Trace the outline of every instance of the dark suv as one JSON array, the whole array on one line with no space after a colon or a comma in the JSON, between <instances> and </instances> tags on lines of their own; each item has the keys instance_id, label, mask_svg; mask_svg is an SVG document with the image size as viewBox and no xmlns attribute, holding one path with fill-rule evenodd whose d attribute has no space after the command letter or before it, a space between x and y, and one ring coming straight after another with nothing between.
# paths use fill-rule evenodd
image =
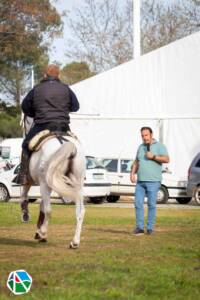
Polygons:
<instances>
[{"instance_id":1,"label":"dark suv","mask_svg":"<svg viewBox=\"0 0 200 300\"><path fill-rule=\"evenodd\" d=\"M200 154L199 152L193 160L188 171L188 176L187 191L187 195L194 198L197 204L200 205Z\"/></svg>"}]
</instances>

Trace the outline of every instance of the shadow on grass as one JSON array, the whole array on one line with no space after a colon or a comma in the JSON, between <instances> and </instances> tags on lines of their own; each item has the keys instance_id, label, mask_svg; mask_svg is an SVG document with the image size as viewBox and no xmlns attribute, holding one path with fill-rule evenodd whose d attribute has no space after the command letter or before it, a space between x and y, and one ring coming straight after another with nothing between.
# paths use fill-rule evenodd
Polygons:
<instances>
[{"instance_id":1,"label":"shadow on grass","mask_svg":"<svg viewBox=\"0 0 200 300\"><path fill-rule=\"evenodd\" d=\"M130 235L133 233L130 231L120 230L112 229L96 228L90 228L86 230L91 231L101 232L110 233L117 234L121 234L125 235L124 234Z\"/></svg>"},{"instance_id":2,"label":"shadow on grass","mask_svg":"<svg viewBox=\"0 0 200 300\"><path fill-rule=\"evenodd\" d=\"M33 247L33 248L37 247L38 243L36 241L32 241L20 239L4 238L0 238L0 244L3 245L11 245L22 246Z\"/></svg>"}]
</instances>

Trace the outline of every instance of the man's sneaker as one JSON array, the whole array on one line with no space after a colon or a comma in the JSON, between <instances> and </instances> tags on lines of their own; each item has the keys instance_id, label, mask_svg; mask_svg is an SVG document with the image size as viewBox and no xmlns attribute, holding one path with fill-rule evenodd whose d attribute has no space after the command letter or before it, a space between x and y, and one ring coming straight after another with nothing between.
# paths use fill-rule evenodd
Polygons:
<instances>
[{"instance_id":1,"label":"man's sneaker","mask_svg":"<svg viewBox=\"0 0 200 300\"><path fill-rule=\"evenodd\" d=\"M153 234L153 230L151 229L147 229L147 235L152 235Z\"/></svg>"},{"instance_id":2,"label":"man's sneaker","mask_svg":"<svg viewBox=\"0 0 200 300\"><path fill-rule=\"evenodd\" d=\"M144 230L139 228L136 228L133 233L135 235L140 236L138 235L143 235L144 234Z\"/></svg>"}]
</instances>

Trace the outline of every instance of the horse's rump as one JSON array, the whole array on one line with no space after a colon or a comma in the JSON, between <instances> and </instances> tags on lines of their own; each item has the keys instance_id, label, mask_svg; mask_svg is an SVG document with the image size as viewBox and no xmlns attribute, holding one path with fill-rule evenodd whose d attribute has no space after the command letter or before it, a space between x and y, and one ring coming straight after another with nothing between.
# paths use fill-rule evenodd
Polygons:
<instances>
[{"instance_id":1,"label":"horse's rump","mask_svg":"<svg viewBox=\"0 0 200 300\"><path fill-rule=\"evenodd\" d=\"M46 181L49 186L50 187L61 196L69 198L71 200L76 200L79 196L79 191L81 187L79 182L76 181L76 177L72 173L73 164L73 160L75 156L77 151L76 147L73 143L69 141L61 146L51 157L49 161L45 172L46 176Z\"/></svg>"}]
</instances>

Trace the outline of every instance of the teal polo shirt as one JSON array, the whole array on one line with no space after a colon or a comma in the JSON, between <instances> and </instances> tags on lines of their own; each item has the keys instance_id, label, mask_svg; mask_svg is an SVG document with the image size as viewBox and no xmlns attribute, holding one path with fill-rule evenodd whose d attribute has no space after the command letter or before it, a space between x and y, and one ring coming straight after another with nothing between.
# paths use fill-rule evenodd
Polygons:
<instances>
[{"instance_id":1,"label":"teal polo shirt","mask_svg":"<svg viewBox=\"0 0 200 300\"><path fill-rule=\"evenodd\" d=\"M150 160L145 157L145 153L147 152L147 147L145 144L141 144L138 149L137 152L136 159L137 159L139 163L139 167L137 173L137 180L140 181L161 181L162 179L162 164L159 163L152 160ZM164 156L168 155L167 148L161 143L155 140L153 140L153 142L150 146L150 151L156 156Z\"/></svg>"}]
</instances>

